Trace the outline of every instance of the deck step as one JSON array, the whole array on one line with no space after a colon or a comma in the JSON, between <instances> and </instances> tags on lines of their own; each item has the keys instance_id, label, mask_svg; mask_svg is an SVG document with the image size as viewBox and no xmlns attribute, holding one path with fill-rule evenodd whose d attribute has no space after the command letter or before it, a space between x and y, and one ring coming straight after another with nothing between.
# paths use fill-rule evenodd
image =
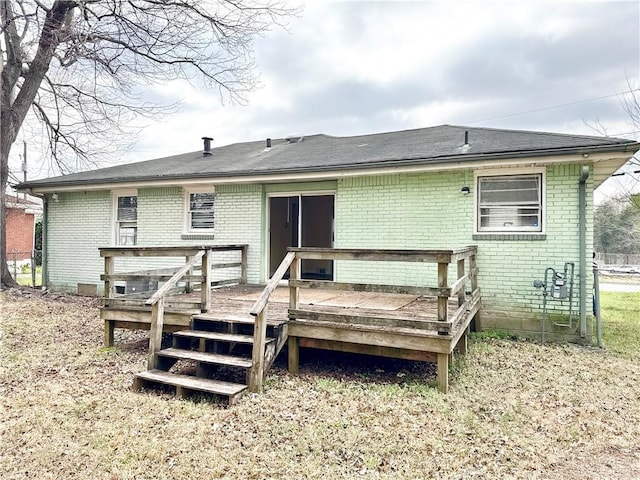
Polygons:
<instances>
[{"instance_id":1,"label":"deck step","mask_svg":"<svg viewBox=\"0 0 640 480\"><path fill-rule=\"evenodd\" d=\"M251 359L228 355L179 349L177 348L168 348L159 351L158 356L168 357L183 360L191 360L205 363L245 368L251 368L252 364Z\"/></svg>"},{"instance_id":2,"label":"deck step","mask_svg":"<svg viewBox=\"0 0 640 480\"><path fill-rule=\"evenodd\" d=\"M185 330L176 332L173 334L174 336L192 338L203 339L217 341L222 341L246 344L253 344L253 336L249 335L232 334L220 332L205 331L197 330ZM266 340L266 344L273 341L276 339L267 337Z\"/></svg>"},{"instance_id":3,"label":"deck step","mask_svg":"<svg viewBox=\"0 0 640 480\"><path fill-rule=\"evenodd\" d=\"M255 318L251 315L239 315L209 312L207 313L196 314L191 317L195 320L241 324L246 324L255 325ZM280 321L267 319L267 326L279 326L284 323L286 323L286 320Z\"/></svg>"},{"instance_id":4,"label":"deck step","mask_svg":"<svg viewBox=\"0 0 640 480\"><path fill-rule=\"evenodd\" d=\"M199 378L185 375L175 374L158 370L148 370L137 374L134 384L134 388L138 390L142 387L143 382L147 381L159 383L187 389L197 391L215 394L229 397L229 403L233 404L238 397L248 388L246 385L209 379Z\"/></svg>"}]
</instances>

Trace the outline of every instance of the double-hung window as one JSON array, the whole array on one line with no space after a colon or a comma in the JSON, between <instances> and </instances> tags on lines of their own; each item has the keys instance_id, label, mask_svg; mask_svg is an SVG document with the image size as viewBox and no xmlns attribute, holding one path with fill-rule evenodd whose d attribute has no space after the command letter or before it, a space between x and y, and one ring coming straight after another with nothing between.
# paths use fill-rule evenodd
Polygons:
<instances>
[{"instance_id":1,"label":"double-hung window","mask_svg":"<svg viewBox=\"0 0 640 480\"><path fill-rule=\"evenodd\" d=\"M214 214L215 194L212 188L208 190L198 191L192 191L186 192L187 197L186 200L187 205L186 220L187 232L200 232L204 233L213 231L214 227Z\"/></svg>"},{"instance_id":2,"label":"double-hung window","mask_svg":"<svg viewBox=\"0 0 640 480\"><path fill-rule=\"evenodd\" d=\"M129 246L137 244L137 194L119 194L115 196L115 214L116 219L115 230L115 237L117 245Z\"/></svg>"},{"instance_id":3,"label":"double-hung window","mask_svg":"<svg viewBox=\"0 0 640 480\"><path fill-rule=\"evenodd\" d=\"M543 232L543 188L544 176L542 172L526 174L477 176L477 199L476 228L478 233L503 233L519 232L530 233Z\"/></svg>"}]
</instances>

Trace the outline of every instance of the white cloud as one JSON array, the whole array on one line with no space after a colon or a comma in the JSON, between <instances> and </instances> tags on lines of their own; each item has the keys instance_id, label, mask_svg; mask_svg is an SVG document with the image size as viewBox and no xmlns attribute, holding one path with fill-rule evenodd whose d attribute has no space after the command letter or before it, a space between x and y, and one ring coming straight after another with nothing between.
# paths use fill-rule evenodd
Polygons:
<instances>
[{"instance_id":1,"label":"white cloud","mask_svg":"<svg viewBox=\"0 0 640 480\"><path fill-rule=\"evenodd\" d=\"M152 87L150 98L165 101L182 100L183 111L148 126L133 152L123 157L123 161L139 160L200 149L202 135L214 136L214 145L281 136L294 132L346 135L490 119L472 125L595 134L584 121L601 122L613 134L631 131L617 97L576 103L621 92L627 88L626 78L640 78L640 4L636 2L503 1L377 2L334 2L310 2L300 17L289 22L289 31L274 30L254 43L262 87L248 95L249 106L221 105L218 92L199 88L185 81ZM545 107L575 103L558 108Z\"/></svg>"}]
</instances>

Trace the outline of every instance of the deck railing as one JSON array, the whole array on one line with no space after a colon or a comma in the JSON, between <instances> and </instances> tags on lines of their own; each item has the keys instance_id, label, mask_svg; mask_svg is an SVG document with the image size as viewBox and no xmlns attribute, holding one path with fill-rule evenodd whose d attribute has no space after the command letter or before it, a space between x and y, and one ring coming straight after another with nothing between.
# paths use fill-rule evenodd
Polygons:
<instances>
[{"instance_id":1,"label":"deck railing","mask_svg":"<svg viewBox=\"0 0 640 480\"><path fill-rule=\"evenodd\" d=\"M151 314L148 369L156 368L157 357L156 353L160 349L164 324L164 314L166 298L170 293L175 292L179 284L183 284L181 290L188 293L194 291L199 287L201 295L200 302L181 302L181 304L199 308L202 313L211 309L211 287L231 284L246 283L247 265L247 245L224 245L218 246L139 247L120 247L100 248L100 254L105 260L105 273L100 277L104 282L104 306L108 307L125 302L131 302L151 308ZM183 257L187 259L184 265L175 269L158 269L119 273L115 273L115 261L116 257ZM117 296L115 292L115 282L142 281L166 282L149 297L149 292ZM212 257L215 252L233 252L240 251L240 261L212 264ZM217 281L213 281L213 269L240 268L240 276ZM106 344L113 344L113 339L105 339ZM201 274L194 274L199 267Z\"/></svg>"},{"instance_id":2,"label":"deck railing","mask_svg":"<svg viewBox=\"0 0 640 480\"><path fill-rule=\"evenodd\" d=\"M254 391L260 391L264 372L262 365L267 309L269 298L290 268L288 284L290 289L289 302L289 318L344 323L359 323L368 327L402 327L432 331L439 336L455 341L463 335L471 319L478 312L480 296L477 280L476 245L450 250L379 250L367 249L291 248L249 313L256 317L256 328L254 334L254 352L254 368L251 373ZM407 320L361 315L357 316L308 310L299 308L299 288L325 289L383 293L403 293L437 297L437 315L435 320ZM437 265L437 286L405 286L301 279L301 260L340 260L431 263ZM457 297L458 308L450 315L449 308L450 297ZM449 282L449 265L456 263L456 276L453 282ZM470 283L470 295L465 294ZM460 330L461 322L466 325Z\"/></svg>"},{"instance_id":3,"label":"deck railing","mask_svg":"<svg viewBox=\"0 0 640 480\"><path fill-rule=\"evenodd\" d=\"M273 293L283 279L288 269L291 268L292 272L299 270L299 259L296 263L296 256L294 252L288 252L270 280L267 284L261 295L250 311L250 314L255 317L253 346L252 355L252 367L249 373L249 389L253 392L260 392L262 389L262 383L265 371L265 358L264 358L266 339L266 329L268 302L271 294ZM292 297L289 304L297 303Z\"/></svg>"}]
</instances>

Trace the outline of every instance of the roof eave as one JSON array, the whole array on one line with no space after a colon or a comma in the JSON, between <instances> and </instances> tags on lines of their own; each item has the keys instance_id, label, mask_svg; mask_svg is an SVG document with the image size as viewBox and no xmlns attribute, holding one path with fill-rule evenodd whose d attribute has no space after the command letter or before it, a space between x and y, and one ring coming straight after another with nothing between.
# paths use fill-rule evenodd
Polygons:
<instances>
[{"instance_id":1,"label":"roof eave","mask_svg":"<svg viewBox=\"0 0 640 480\"><path fill-rule=\"evenodd\" d=\"M339 172L354 170L368 170L384 168L396 168L420 166L428 166L436 170L439 166L445 169L451 164L472 166L476 163L481 162L507 160L512 159L514 164L525 158L579 155L585 156L595 153L605 154L613 152L632 155L640 149L640 142L617 143L617 144L562 148L540 149L524 151L505 151L480 154L466 153L436 157L421 157L388 159L367 163L318 166L286 169L274 169L266 171L209 172L187 175L144 176L95 180L91 179L65 182L27 182L15 185L16 190L23 191L41 193L62 189L100 185L115 185L123 188L127 186L155 182L177 182L202 179L221 178L263 177L267 179L276 175L284 175L307 174L311 172L336 172L339 176Z\"/></svg>"}]
</instances>

